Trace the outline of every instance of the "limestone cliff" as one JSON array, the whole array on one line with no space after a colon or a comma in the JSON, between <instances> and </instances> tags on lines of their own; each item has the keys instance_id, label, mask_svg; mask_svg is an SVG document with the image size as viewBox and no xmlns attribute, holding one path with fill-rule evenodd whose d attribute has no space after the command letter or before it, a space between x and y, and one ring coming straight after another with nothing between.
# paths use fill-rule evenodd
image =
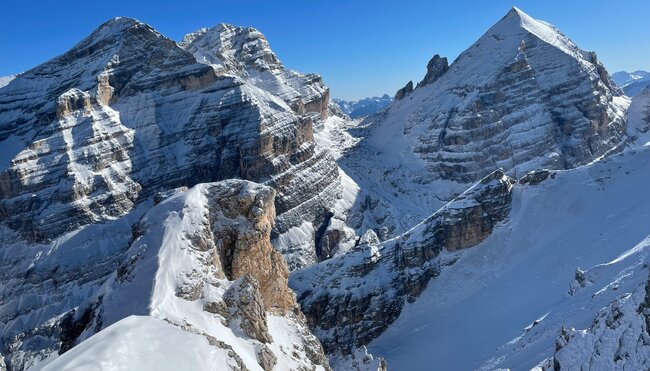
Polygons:
<instances>
[{"instance_id":1,"label":"limestone cliff","mask_svg":"<svg viewBox=\"0 0 650 371\"><path fill-rule=\"evenodd\" d=\"M305 320L287 283L288 269L281 255L269 244L275 213L274 201L275 193L272 188L241 180L229 180L217 183L200 184L187 191L180 191L164 200L147 212L134 227L130 245L119 266L92 298L75 310L61 315L60 319L29 333L19 335L7 346L10 365L17 371L45 357L64 352L102 329L132 315L149 316L176 326L185 331L206 337L213 346L227 351L228 358L242 369L270 369L277 365L294 369L330 369L319 341L309 331ZM34 338L38 331L41 341Z\"/></svg>"},{"instance_id":2,"label":"limestone cliff","mask_svg":"<svg viewBox=\"0 0 650 371\"><path fill-rule=\"evenodd\" d=\"M382 243L372 242L360 245L347 254L295 272L291 278L290 285L297 292L299 300L313 330L323 343L327 351L339 355L348 356L355 348L366 345L385 330L398 317L405 302L415 300L431 279L437 276L441 268L454 262L454 251L475 246L489 236L495 226L508 218L511 203L513 180L498 169L408 232Z\"/></svg>"}]
</instances>

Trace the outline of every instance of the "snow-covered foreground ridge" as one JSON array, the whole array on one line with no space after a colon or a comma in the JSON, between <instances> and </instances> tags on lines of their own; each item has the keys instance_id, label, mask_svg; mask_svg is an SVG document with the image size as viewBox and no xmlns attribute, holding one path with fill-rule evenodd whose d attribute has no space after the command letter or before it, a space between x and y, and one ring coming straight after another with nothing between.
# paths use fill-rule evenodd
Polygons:
<instances>
[{"instance_id":1,"label":"snow-covered foreground ridge","mask_svg":"<svg viewBox=\"0 0 650 371\"><path fill-rule=\"evenodd\" d=\"M76 332L76 341L88 340L53 362L43 361L44 370L74 369L81 366L93 369L151 369L195 369L199 370L226 369L330 369L319 342L309 331L287 283L288 271L282 256L270 244L270 234L274 219L274 191L268 187L241 180L229 180L217 183L200 184L189 190L180 190L147 212L134 227L130 245L120 265L90 300L73 312L65 325L60 324L62 332Z\"/></svg>"}]
</instances>

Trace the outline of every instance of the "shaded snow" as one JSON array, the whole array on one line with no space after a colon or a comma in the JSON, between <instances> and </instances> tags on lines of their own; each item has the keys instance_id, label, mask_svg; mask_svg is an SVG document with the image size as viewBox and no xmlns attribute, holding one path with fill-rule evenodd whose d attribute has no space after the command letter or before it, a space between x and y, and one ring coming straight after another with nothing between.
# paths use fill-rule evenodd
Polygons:
<instances>
[{"instance_id":1,"label":"shaded snow","mask_svg":"<svg viewBox=\"0 0 650 371\"><path fill-rule=\"evenodd\" d=\"M223 368L235 366L228 355L226 350L210 345L206 337L188 332L161 320L145 316L130 316L114 324L47 364L37 366L32 370L53 371L81 370L88 371L120 371L137 370L141 371L214 370L216 365Z\"/></svg>"}]
</instances>

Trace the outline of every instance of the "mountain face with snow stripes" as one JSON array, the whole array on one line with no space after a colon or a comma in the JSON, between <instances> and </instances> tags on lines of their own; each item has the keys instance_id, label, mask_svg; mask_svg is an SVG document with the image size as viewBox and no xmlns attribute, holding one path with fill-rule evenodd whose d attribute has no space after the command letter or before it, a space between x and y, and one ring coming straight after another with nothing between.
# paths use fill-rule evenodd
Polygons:
<instances>
[{"instance_id":1,"label":"mountain face with snow stripes","mask_svg":"<svg viewBox=\"0 0 650 371\"><path fill-rule=\"evenodd\" d=\"M115 18L105 23L68 52L17 76L0 90L0 142L3 150L0 166L0 214L3 255L0 259L3 303L0 307L1 333L5 359L12 369L23 369L45 357L67 349L81 334L65 332L81 313L78 306L89 305L98 290L121 264L134 237L131 228L145 213L160 192L232 178L249 179L274 188L273 236L280 239L294 227L317 231L342 193L338 168L328 150L315 145L313 131L328 115L329 92L317 75L305 75L284 69L278 60L263 53L244 56L239 52L250 44L259 44L270 51L264 37L257 30L217 25L192 44L182 44L195 53L229 55L242 63L224 70L202 60L147 25L131 18ZM290 236L284 250L291 269L316 262L313 234Z\"/></svg>"},{"instance_id":2,"label":"mountain face with snow stripes","mask_svg":"<svg viewBox=\"0 0 650 371\"><path fill-rule=\"evenodd\" d=\"M586 164L622 144L625 139L625 108L628 103L593 53L582 50L550 24L536 20L514 7L507 15L493 26L475 43L462 53L434 83L415 89L408 97L392 104L385 115L377 119L376 126L397 126L411 144L409 149L430 173L429 178L467 182L476 181L498 167L521 174L539 168L566 169ZM387 144L387 138L375 138L377 147Z\"/></svg>"}]
</instances>

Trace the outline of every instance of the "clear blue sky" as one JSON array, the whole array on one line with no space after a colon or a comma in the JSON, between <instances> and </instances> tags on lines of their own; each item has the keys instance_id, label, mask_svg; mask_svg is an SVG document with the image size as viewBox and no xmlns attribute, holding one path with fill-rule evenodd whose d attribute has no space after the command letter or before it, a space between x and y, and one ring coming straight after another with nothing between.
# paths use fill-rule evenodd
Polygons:
<instances>
[{"instance_id":1,"label":"clear blue sky","mask_svg":"<svg viewBox=\"0 0 650 371\"><path fill-rule=\"evenodd\" d=\"M147 23L175 41L195 29L223 22L256 27L266 35L278 56L290 69L321 74L332 90L332 96L349 99L394 92L409 80L419 80L424 74L427 61L434 54L438 53L453 59L479 37L514 5L536 18L552 22L584 49L595 50L610 72L621 70L650 69L650 0L601 1L597 0L482 0L413 1L403 0L258 1L228 0L148 1L140 0L82 1L10 1L3 2L0 20L0 76L24 71L64 52L104 21L115 16L131 16Z\"/></svg>"}]
</instances>

